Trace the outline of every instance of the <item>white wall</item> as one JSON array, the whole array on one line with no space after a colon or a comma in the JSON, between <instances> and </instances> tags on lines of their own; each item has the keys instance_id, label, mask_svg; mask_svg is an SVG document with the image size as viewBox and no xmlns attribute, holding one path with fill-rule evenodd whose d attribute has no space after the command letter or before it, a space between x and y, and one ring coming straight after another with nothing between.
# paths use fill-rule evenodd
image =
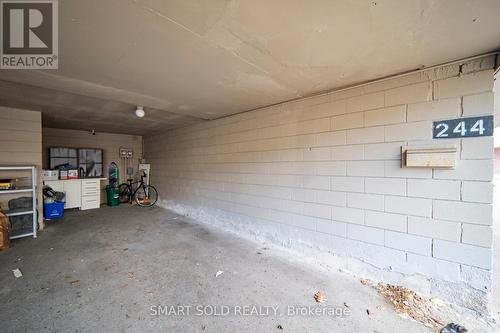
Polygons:
<instances>
[{"instance_id":1,"label":"white wall","mask_svg":"<svg viewBox=\"0 0 500 333\"><path fill-rule=\"evenodd\" d=\"M429 292L448 295L458 303L460 298L468 306L478 308L484 307L485 290L489 290L491 265L493 145L493 137L440 140L432 140L432 120L493 114L493 76L494 56L469 62L442 67L237 115L145 138L146 159L152 164L152 181L158 188L164 206L204 221L249 234L287 246L304 249L313 248L339 255L339 265L357 273L370 274L376 278L411 284L417 278L407 278L411 274L431 278L416 287ZM400 148L406 145L451 144L458 146L458 161L456 170L404 169L400 167Z\"/></svg>"}]
</instances>

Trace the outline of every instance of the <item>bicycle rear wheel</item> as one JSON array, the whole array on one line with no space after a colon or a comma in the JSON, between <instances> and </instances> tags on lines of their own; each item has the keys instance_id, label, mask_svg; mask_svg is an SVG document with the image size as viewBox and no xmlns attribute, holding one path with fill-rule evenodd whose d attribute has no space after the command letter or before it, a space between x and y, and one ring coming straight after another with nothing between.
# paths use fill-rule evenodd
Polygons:
<instances>
[{"instance_id":1,"label":"bicycle rear wheel","mask_svg":"<svg viewBox=\"0 0 500 333\"><path fill-rule=\"evenodd\" d=\"M149 186L142 186L138 188L136 193L135 194L135 200L138 205L142 207L150 207L154 205L157 201L158 199L158 193L156 189L152 186L148 185Z\"/></svg>"},{"instance_id":2,"label":"bicycle rear wheel","mask_svg":"<svg viewBox=\"0 0 500 333\"><path fill-rule=\"evenodd\" d=\"M130 188L127 183L123 183L119 185L119 197L120 203L128 203L130 200Z\"/></svg>"}]
</instances>

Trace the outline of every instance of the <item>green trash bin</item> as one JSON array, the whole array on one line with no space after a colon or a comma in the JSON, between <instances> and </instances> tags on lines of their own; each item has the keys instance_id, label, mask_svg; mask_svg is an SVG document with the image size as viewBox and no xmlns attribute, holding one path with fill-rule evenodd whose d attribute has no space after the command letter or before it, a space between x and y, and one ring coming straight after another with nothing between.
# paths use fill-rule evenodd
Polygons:
<instances>
[{"instance_id":1,"label":"green trash bin","mask_svg":"<svg viewBox=\"0 0 500 333\"><path fill-rule=\"evenodd\" d=\"M107 199L107 205L110 206L116 206L120 204L119 195L119 188L116 186L107 185L106 187Z\"/></svg>"}]
</instances>

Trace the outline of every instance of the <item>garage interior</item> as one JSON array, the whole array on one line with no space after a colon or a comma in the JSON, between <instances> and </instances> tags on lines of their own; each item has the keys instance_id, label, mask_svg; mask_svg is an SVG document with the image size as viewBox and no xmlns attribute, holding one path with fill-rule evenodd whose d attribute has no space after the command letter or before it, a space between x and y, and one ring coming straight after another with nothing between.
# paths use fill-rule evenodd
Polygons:
<instances>
[{"instance_id":1,"label":"garage interior","mask_svg":"<svg viewBox=\"0 0 500 333\"><path fill-rule=\"evenodd\" d=\"M58 69L0 69L0 206L10 246L0 252L0 332L29 332L211 332L463 332L449 323L461 324L471 332L499 332L500 280L497 180L500 173L500 136L493 132L500 109L498 80L500 36L500 2L495 0L423 1L240 1L236 0L102 1L58 1ZM122 198L128 179L142 180L157 190L144 190L146 200L138 193ZM387 293L394 285L404 289L411 302L392 304ZM300 313L299 308L320 313Z\"/></svg>"}]
</instances>

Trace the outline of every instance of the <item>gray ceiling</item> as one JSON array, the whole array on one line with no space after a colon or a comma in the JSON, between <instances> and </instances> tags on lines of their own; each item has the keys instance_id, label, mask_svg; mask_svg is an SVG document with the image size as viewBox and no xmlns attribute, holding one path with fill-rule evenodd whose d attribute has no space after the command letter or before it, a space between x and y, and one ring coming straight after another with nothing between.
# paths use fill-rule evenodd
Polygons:
<instances>
[{"instance_id":1,"label":"gray ceiling","mask_svg":"<svg viewBox=\"0 0 500 333\"><path fill-rule=\"evenodd\" d=\"M500 0L296 0L168 0L67 0L59 2L60 32L59 71L0 70L0 104L43 110L44 126L140 134L182 126L206 119L212 119L397 73L466 57L494 50L500 46ZM144 105L147 115L142 120L133 115L136 105Z\"/></svg>"}]
</instances>

